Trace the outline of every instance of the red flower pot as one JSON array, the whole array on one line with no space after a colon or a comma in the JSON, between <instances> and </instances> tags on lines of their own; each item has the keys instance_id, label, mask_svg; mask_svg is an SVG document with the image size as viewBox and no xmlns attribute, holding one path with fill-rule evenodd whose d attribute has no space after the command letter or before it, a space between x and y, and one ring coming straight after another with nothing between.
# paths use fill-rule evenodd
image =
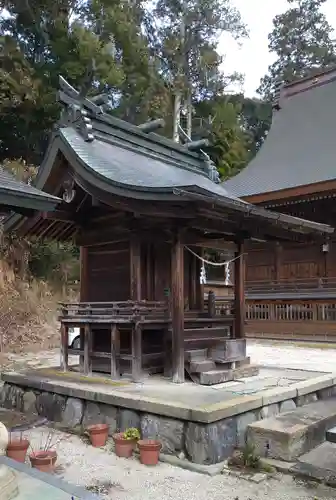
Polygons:
<instances>
[{"instance_id":1,"label":"red flower pot","mask_svg":"<svg viewBox=\"0 0 336 500\"><path fill-rule=\"evenodd\" d=\"M19 462L24 463L29 445L30 445L30 442L26 439L14 439L9 442L7 446L7 452L6 450L7 457Z\"/></svg>"},{"instance_id":2,"label":"red flower pot","mask_svg":"<svg viewBox=\"0 0 336 500\"><path fill-rule=\"evenodd\" d=\"M124 439L122 433L117 433L119 434L114 434L113 437L115 445L115 452L118 457L129 458L132 456L136 445L136 440L132 440Z\"/></svg>"},{"instance_id":3,"label":"red flower pot","mask_svg":"<svg viewBox=\"0 0 336 500\"><path fill-rule=\"evenodd\" d=\"M87 429L88 430L92 446L95 447L100 447L105 446L106 443L108 438L108 432L109 428L107 424L103 423L104 424L97 424L89 426Z\"/></svg>"},{"instance_id":4,"label":"red flower pot","mask_svg":"<svg viewBox=\"0 0 336 500\"><path fill-rule=\"evenodd\" d=\"M152 440L148 439L148 440L138 440L138 446L140 454L140 462L145 465L157 465L159 458L160 451L162 446L160 442L156 440Z\"/></svg>"},{"instance_id":5,"label":"red flower pot","mask_svg":"<svg viewBox=\"0 0 336 500\"><path fill-rule=\"evenodd\" d=\"M53 450L39 450L41 451L32 452L29 456L31 463L32 467L37 469L43 472L50 473L54 472L56 462L57 458L57 453Z\"/></svg>"}]
</instances>

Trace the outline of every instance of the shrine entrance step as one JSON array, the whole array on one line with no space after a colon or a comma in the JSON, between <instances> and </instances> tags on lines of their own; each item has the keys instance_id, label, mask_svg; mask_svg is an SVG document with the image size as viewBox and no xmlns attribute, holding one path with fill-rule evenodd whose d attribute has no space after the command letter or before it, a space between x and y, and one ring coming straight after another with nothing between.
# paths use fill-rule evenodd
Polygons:
<instances>
[{"instance_id":1,"label":"shrine entrance step","mask_svg":"<svg viewBox=\"0 0 336 500\"><path fill-rule=\"evenodd\" d=\"M258 367L250 365L250 359L247 357L241 357L232 361L218 356L218 351L213 349L192 349L185 352L185 368L192 381L195 383L203 385L212 385L219 384L258 374Z\"/></svg>"},{"instance_id":2,"label":"shrine entrance step","mask_svg":"<svg viewBox=\"0 0 336 500\"><path fill-rule=\"evenodd\" d=\"M272 458L291 462L324 442L326 438L326 431L333 428L336 424L336 398L334 397L329 399L311 403L268 419L262 420L254 423L248 426L248 441L254 448L256 454L262 457Z\"/></svg>"}]
</instances>

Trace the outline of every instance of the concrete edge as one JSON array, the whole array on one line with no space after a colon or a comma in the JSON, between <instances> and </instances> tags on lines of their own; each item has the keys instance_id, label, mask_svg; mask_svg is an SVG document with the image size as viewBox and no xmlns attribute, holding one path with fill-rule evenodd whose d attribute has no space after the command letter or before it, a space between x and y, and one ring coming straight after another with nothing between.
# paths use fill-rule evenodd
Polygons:
<instances>
[{"instance_id":1,"label":"concrete edge","mask_svg":"<svg viewBox=\"0 0 336 500\"><path fill-rule=\"evenodd\" d=\"M280 402L336 385L336 374L325 375L299 382L286 387L282 386L264 390L252 395L239 396L226 401L202 407L193 408L172 402L163 402L154 398L141 396L119 391L112 394L104 394L91 389L68 386L65 381L42 379L38 375L13 372L9 373L3 372L0 377L4 382L20 386L48 392L52 392L62 395L136 410L184 420L202 423L213 423L225 418L228 418L272 404Z\"/></svg>"},{"instance_id":2,"label":"concrete edge","mask_svg":"<svg viewBox=\"0 0 336 500\"><path fill-rule=\"evenodd\" d=\"M163 454L161 452L160 457L160 461L168 464L174 466L182 468L193 472L200 473L205 475L212 476L218 475L222 473L227 464L227 461L220 462L216 464L210 465L203 465L194 463L189 461L185 459L181 459L175 456Z\"/></svg>"}]
</instances>

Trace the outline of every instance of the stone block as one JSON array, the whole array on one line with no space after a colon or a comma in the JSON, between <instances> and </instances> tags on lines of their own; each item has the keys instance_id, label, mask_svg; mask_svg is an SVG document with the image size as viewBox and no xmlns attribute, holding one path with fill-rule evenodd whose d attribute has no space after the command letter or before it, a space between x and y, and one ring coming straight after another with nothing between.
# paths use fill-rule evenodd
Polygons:
<instances>
[{"instance_id":1,"label":"stone block","mask_svg":"<svg viewBox=\"0 0 336 500\"><path fill-rule=\"evenodd\" d=\"M63 412L61 422L65 427L70 429L75 427L81 424L82 419L83 415L83 411L84 405L82 400L75 398L69 397L66 402L65 408Z\"/></svg>"},{"instance_id":2,"label":"stone block","mask_svg":"<svg viewBox=\"0 0 336 500\"><path fill-rule=\"evenodd\" d=\"M307 379L302 381L295 384L295 387L297 391L297 395L299 396L308 394L324 388L329 387L333 385L333 377L330 375L324 375L316 377Z\"/></svg>"},{"instance_id":3,"label":"stone block","mask_svg":"<svg viewBox=\"0 0 336 500\"><path fill-rule=\"evenodd\" d=\"M243 360L246 356L246 339L229 339L227 340L222 340L218 345L214 347L209 349L209 358L217 362L223 362Z\"/></svg>"},{"instance_id":4,"label":"stone block","mask_svg":"<svg viewBox=\"0 0 336 500\"><path fill-rule=\"evenodd\" d=\"M237 437L236 446L240 448L242 448L246 445L247 437L247 430L248 426L258 420L258 413L253 411L251 411L236 416L237 421L236 426L237 424Z\"/></svg>"},{"instance_id":5,"label":"stone block","mask_svg":"<svg viewBox=\"0 0 336 500\"><path fill-rule=\"evenodd\" d=\"M316 393L319 400L323 400L328 399L332 397L336 396L336 385L333 386L318 390Z\"/></svg>"},{"instance_id":6,"label":"stone block","mask_svg":"<svg viewBox=\"0 0 336 500\"><path fill-rule=\"evenodd\" d=\"M186 426L185 445L188 456L192 462L200 464L216 464L228 458L232 453L236 445L237 427L236 419L231 418L210 424L201 424L190 422Z\"/></svg>"},{"instance_id":7,"label":"stone block","mask_svg":"<svg viewBox=\"0 0 336 500\"><path fill-rule=\"evenodd\" d=\"M216 369L216 366L214 362L210 360L202 360L200 361L194 361L190 363L190 372L193 373L198 373Z\"/></svg>"},{"instance_id":8,"label":"stone block","mask_svg":"<svg viewBox=\"0 0 336 500\"><path fill-rule=\"evenodd\" d=\"M117 427L120 432L124 431L128 428L136 428L140 430L141 428L140 418L140 414L135 411L127 409L120 408L119 410L117 423Z\"/></svg>"},{"instance_id":9,"label":"stone block","mask_svg":"<svg viewBox=\"0 0 336 500\"><path fill-rule=\"evenodd\" d=\"M265 419L273 417L279 414L280 413L279 408L279 404L277 403L273 403L275 404L268 405L261 408L260 413L260 419Z\"/></svg>"},{"instance_id":10,"label":"stone block","mask_svg":"<svg viewBox=\"0 0 336 500\"><path fill-rule=\"evenodd\" d=\"M109 436L116 432L117 428L118 410L116 407L104 404L103 403L99 404L87 401L83 413L82 426L84 430L90 425L102 423L107 423L109 426Z\"/></svg>"},{"instance_id":11,"label":"stone block","mask_svg":"<svg viewBox=\"0 0 336 500\"><path fill-rule=\"evenodd\" d=\"M25 413L36 413L37 411L36 403L37 401L36 394L32 391L28 391L24 393L22 400L22 411Z\"/></svg>"},{"instance_id":12,"label":"stone block","mask_svg":"<svg viewBox=\"0 0 336 500\"><path fill-rule=\"evenodd\" d=\"M262 406L265 406L281 402L285 400L294 398L297 396L297 392L295 388L289 387L279 387L281 386L266 390L259 393L262 398Z\"/></svg>"},{"instance_id":13,"label":"stone block","mask_svg":"<svg viewBox=\"0 0 336 500\"><path fill-rule=\"evenodd\" d=\"M296 406L303 406L317 401L318 400L317 395L316 393L312 393L300 396L299 396L296 398L295 399Z\"/></svg>"},{"instance_id":14,"label":"stone block","mask_svg":"<svg viewBox=\"0 0 336 500\"><path fill-rule=\"evenodd\" d=\"M24 390L20 387L15 385L5 384L4 388L5 387L3 395L4 401L3 399L3 404L4 408L17 410L18 411L22 411L23 403Z\"/></svg>"},{"instance_id":15,"label":"stone block","mask_svg":"<svg viewBox=\"0 0 336 500\"><path fill-rule=\"evenodd\" d=\"M294 401L295 400L290 399L288 400L286 400L280 403L280 407L279 408L280 413L288 412L296 409L296 405Z\"/></svg>"},{"instance_id":16,"label":"stone block","mask_svg":"<svg viewBox=\"0 0 336 500\"><path fill-rule=\"evenodd\" d=\"M66 406L66 397L58 394L46 392L42 392L36 399L36 408L39 415L46 417L49 421L60 422L62 421L62 416Z\"/></svg>"},{"instance_id":17,"label":"stone block","mask_svg":"<svg viewBox=\"0 0 336 500\"><path fill-rule=\"evenodd\" d=\"M159 439L162 444L162 453L178 455L183 450L184 436L184 422L170 418L166 418L150 414L143 414L141 417L141 433L143 438L148 439Z\"/></svg>"},{"instance_id":18,"label":"stone block","mask_svg":"<svg viewBox=\"0 0 336 500\"><path fill-rule=\"evenodd\" d=\"M284 412L275 417L253 423L248 428L248 442L254 445L255 451L259 456L283 460L290 462L295 460L296 458L314 448L324 441L326 430L336 424L336 400L332 400L320 401L296 408L295 410Z\"/></svg>"}]
</instances>

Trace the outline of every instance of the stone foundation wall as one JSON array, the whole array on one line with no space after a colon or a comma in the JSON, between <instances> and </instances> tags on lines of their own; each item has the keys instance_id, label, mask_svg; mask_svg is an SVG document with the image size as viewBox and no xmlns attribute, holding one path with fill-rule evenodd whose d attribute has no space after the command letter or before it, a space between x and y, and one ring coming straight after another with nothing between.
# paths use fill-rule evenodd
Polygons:
<instances>
[{"instance_id":1,"label":"stone foundation wall","mask_svg":"<svg viewBox=\"0 0 336 500\"><path fill-rule=\"evenodd\" d=\"M336 386L330 387L280 402L269 405L209 424L180 420L124 408L61 395L54 393L35 390L5 383L1 395L1 406L8 409L12 409L26 413L35 413L57 423L59 427L69 431L83 433L89 424L108 422L110 435L117 431L122 431L129 427L140 428L143 438L158 438L162 443L162 452L184 458L199 464L213 464L218 463L228 458L236 447L244 447L247 426L256 421L274 416L282 412L293 410L297 407L322 399L326 399L336 395Z\"/></svg>"}]
</instances>

